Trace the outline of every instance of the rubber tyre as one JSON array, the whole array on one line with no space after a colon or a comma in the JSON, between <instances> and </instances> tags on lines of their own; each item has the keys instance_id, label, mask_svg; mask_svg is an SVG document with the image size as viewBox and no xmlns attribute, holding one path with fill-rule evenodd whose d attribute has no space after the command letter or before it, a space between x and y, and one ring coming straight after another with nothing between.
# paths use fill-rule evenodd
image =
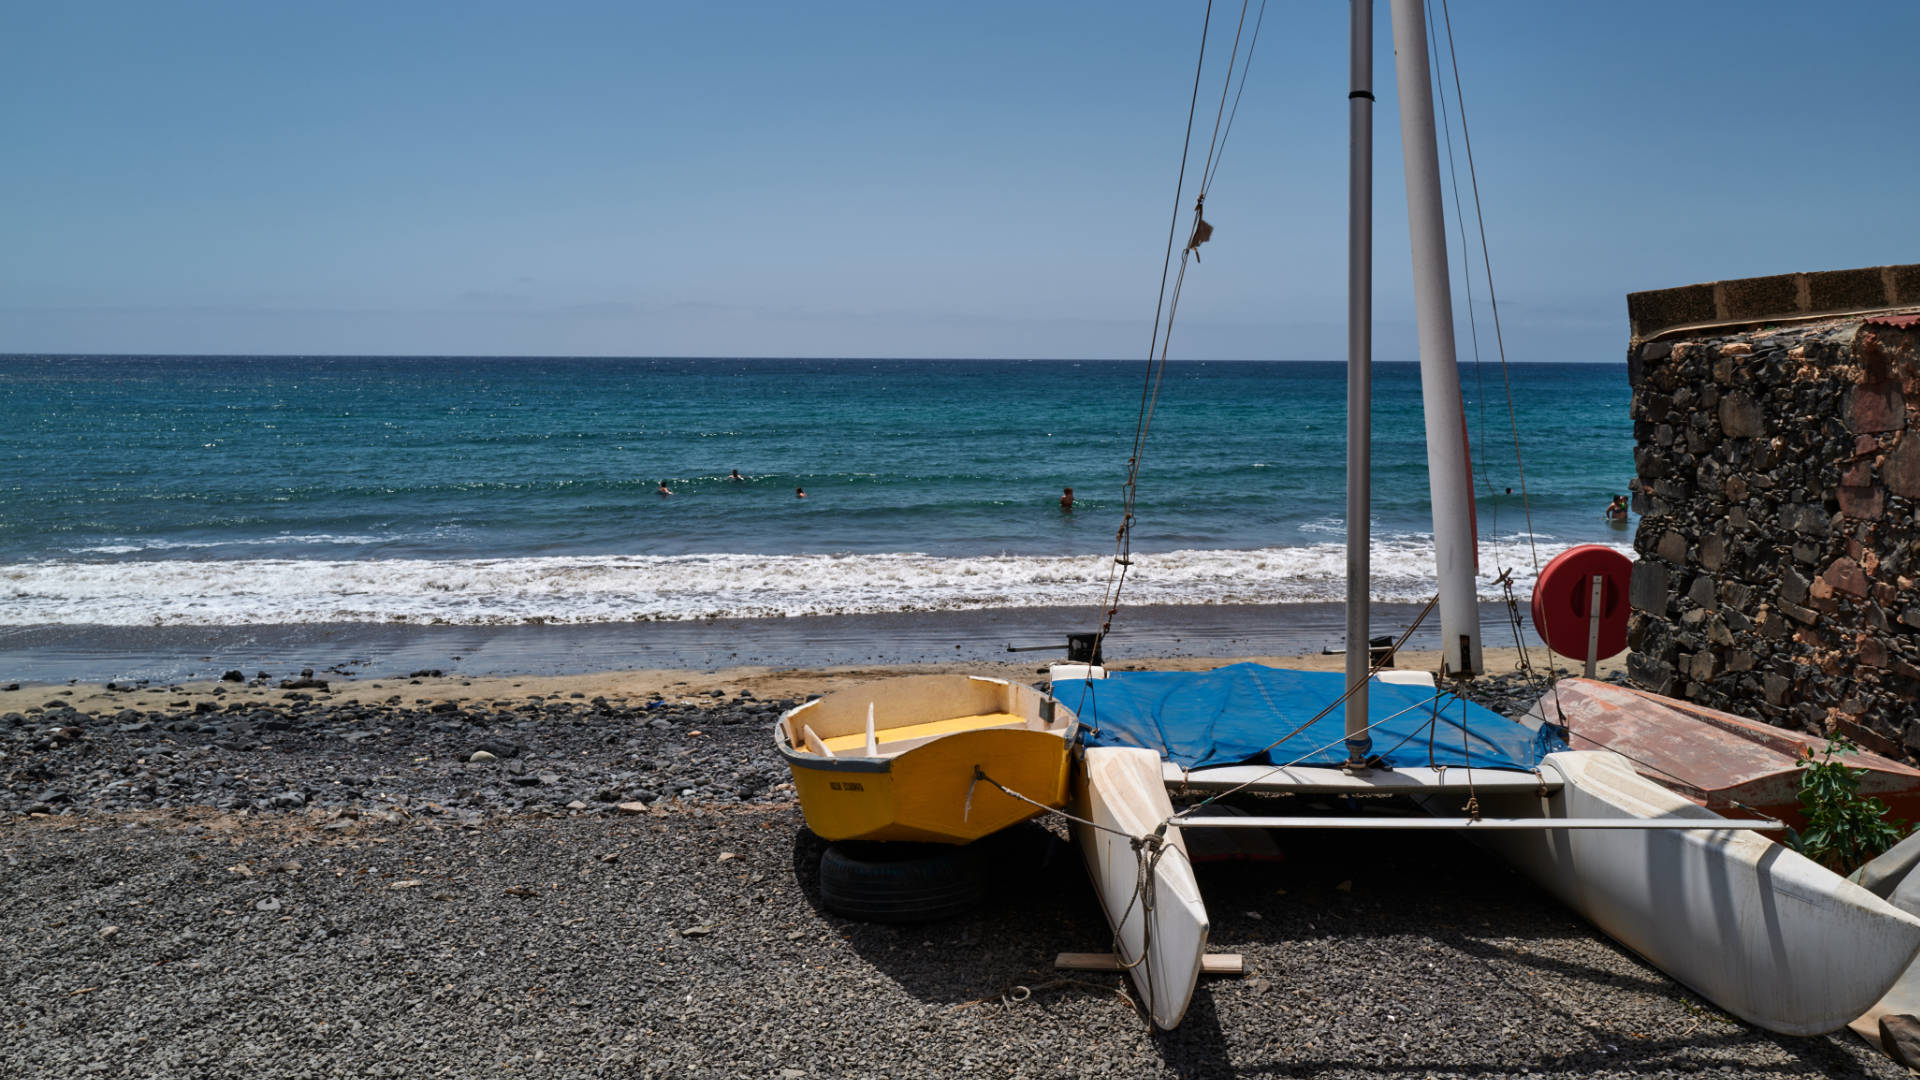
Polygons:
<instances>
[{"instance_id":1,"label":"rubber tyre","mask_svg":"<svg viewBox=\"0 0 1920 1080\"><path fill-rule=\"evenodd\" d=\"M986 865L978 845L958 846L902 843L831 844L821 858L819 884L822 904L837 915L861 921L896 923L932 921L954 917L975 908L987 893Z\"/></svg>"}]
</instances>

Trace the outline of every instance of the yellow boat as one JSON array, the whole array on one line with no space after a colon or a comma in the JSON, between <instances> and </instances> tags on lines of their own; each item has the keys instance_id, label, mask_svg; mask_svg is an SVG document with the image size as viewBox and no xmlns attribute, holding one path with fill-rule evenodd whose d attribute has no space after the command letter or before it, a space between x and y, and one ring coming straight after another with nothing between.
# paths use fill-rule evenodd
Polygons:
<instances>
[{"instance_id":1,"label":"yellow boat","mask_svg":"<svg viewBox=\"0 0 1920 1080\"><path fill-rule=\"evenodd\" d=\"M1069 751L1078 727L1073 712L1032 688L1000 679L961 675L929 675L886 680L829 694L785 712L775 725L776 748L788 764L808 827L827 841L911 841L964 844L1041 813L1040 809L976 780L976 770L1009 789L1048 807L1063 807L1069 798Z\"/></svg>"}]
</instances>

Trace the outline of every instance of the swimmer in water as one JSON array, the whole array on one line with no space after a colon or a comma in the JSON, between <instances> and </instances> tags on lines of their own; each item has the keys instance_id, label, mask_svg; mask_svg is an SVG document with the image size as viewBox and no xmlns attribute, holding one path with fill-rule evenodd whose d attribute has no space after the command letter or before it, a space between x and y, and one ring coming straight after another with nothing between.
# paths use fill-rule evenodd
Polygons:
<instances>
[{"instance_id":1,"label":"swimmer in water","mask_svg":"<svg viewBox=\"0 0 1920 1080\"><path fill-rule=\"evenodd\" d=\"M674 493L668 488L667 481L663 480L659 482L656 493L663 497L670 496Z\"/></svg>"},{"instance_id":2,"label":"swimmer in water","mask_svg":"<svg viewBox=\"0 0 1920 1080\"><path fill-rule=\"evenodd\" d=\"M1065 487L1059 501L1060 508L1064 511L1071 511L1075 503L1072 487Z\"/></svg>"},{"instance_id":3,"label":"swimmer in water","mask_svg":"<svg viewBox=\"0 0 1920 1080\"><path fill-rule=\"evenodd\" d=\"M731 471L730 475L727 479L730 481L744 481L746 478L742 476L736 468Z\"/></svg>"},{"instance_id":4,"label":"swimmer in water","mask_svg":"<svg viewBox=\"0 0 1920 1080\"><path fill-rule=\"evenodd\" d=\"M807 498L807 494L805 493L804 489L800 487L796 487L796 498L802 499Z\"/></svg>"}]
</instances>

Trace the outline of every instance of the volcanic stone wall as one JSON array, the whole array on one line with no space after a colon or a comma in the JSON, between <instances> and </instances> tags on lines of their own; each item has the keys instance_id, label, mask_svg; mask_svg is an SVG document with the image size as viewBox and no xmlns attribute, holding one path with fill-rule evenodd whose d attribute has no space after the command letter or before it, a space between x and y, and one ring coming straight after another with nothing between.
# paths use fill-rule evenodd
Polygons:
<instances>
[{"instance_id":1,"label":"volcanic stone wall","mask_svg":"<svg viewBox=\"0 0 1920 1080\"><path fill-rule=\"evenodd\" d=\"M1920 427L1920 329L1911 318L1871 315L1782 324L1662 332L1642 322L1636 312L1635 333L1661 333L1661 340L1637 341L1629 351L1638 480L1634 506L1641 514L1630 593L1629 676L1643 688L1796 729L1844 733L1881 752L1920 752Z\"/></svg>"}]
</instances>

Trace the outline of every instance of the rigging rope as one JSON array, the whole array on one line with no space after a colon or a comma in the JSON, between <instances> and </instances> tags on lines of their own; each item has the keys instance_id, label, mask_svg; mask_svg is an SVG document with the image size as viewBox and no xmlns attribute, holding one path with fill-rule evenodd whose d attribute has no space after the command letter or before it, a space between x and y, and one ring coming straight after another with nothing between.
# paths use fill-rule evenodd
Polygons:
<instances>
[{"instance_id":1,"label":"rigging rope","mask_svg":"<svg viewBox=\"0 0 1920 1080\"><path fill-rule=\"evenodd\" d=\"M1102 620L1094 642L1093 655L1098 655L1111 629L1131 563L1131 529L1135 519L1139 476L1147 437L1164 380L1171 339L1189 258L1199 262L1199 247L1211 238L1214 227L1203 218L1204 204L1217 173L1245 83L1264 16L1263 0L1242 61L1240 45L1250 0L1243 1L1193 211L1188 243L1181 249L1178 273L1172 273L1173 238L1177 235L1179 215L1184 196L1184 179L1192 145L1193 124L1202 77L1213 2L1207 5L1176 186L1174 219L1170 226L1141 399L1123 493L1121 522L1116 533L1116 547L1102 599ZM1233 90L1236 67L1240 77L1231 112L1226 109L1228 93Z\"/></svg>"},{"instance_id":2,"label":"rigging rope","mask_svg":"<svg viewBox=\"0 0 1920 1080\"><path fill-rule=\"evenodd\" d=\"M1145 376L1127 477L1123 485L1122 518L1116 537L1116 549L1102 601L1103 619L1095 638L1091 655L1098 656L1117 609L1127 569L1131 564L1130 533L1134 512L1139 464L1146 434L1149 429L1152 405L1157 399L1160 379L1164 371L1164 359L1156 366L1153 355L1159 348L1162 315L1166 306L1174 240L1177 233L1184 190L1184 179L1191 147L1192 131L1210 27L1212 0L1208 0L1192 89L1171 221L1163 261L1163 270L1148 353L1149 364ZM1171 332L1171 314L1167 312L1169 337ZM1185 260L1183 255L1181 273L1183 277Z\"/></svg>"}]
</instances>

